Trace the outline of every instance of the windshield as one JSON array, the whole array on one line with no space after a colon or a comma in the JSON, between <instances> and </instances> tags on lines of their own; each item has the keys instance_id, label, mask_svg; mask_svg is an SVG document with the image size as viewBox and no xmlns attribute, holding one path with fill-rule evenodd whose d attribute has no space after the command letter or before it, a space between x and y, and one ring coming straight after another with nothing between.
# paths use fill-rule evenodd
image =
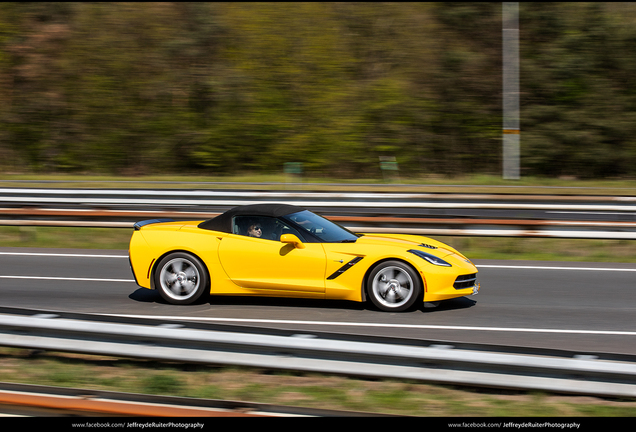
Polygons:
<instances>
[{"instance_id":1,"label":"windshield","mask_svg":"<svg viewBox=\"0 0 636 432\"><path fill-rule=\"evenodd\" d=\"M337 242L355 242L359 236L330 221L307 210L290 214L281 218L291 222L302 231L310 233L322 242L334 243Z\"/></svg>"}]
</instances>

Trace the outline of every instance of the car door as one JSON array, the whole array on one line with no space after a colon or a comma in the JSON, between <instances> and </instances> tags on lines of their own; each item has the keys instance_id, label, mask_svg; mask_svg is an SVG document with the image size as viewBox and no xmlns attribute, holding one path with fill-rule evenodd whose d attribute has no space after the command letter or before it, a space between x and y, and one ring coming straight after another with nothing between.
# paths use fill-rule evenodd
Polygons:
<instances>
[{"instance_id":1,"label":"car door","mask_svg":"<svg viewBox=\"0 0 636 432\"><path fill-rule=\"evenodd\" d=\"M324 250L320 243L303 243L304 248L300 248L288 243L279 242L281 233L291 233L303 240L300 233L277 218L236 216L233 223L234 233L223 238L219 244L219 259L224 269L231 280L241 287L259 290L294 291L299 292L325 293L325 280L326 258ZM255 225L261 224L261 237L252 237L247 235Z\"/></svg>"}]
</instances>

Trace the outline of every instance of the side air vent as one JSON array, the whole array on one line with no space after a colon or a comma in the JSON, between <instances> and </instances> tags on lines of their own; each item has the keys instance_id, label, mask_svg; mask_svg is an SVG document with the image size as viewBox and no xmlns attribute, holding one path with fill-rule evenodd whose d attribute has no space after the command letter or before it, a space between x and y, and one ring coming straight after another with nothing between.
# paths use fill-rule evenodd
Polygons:
<instances>
[{"instance_id":1,"label":"side air vent","mask_svg":"<svg viewBox=\"0 0 636 432\"><path fill-rule=\"evenodd\" d=\"M335 279L350 268L364 258L362 257L355 257L327 278L327 280L331 280Z\"/></svg>"}]
</instances>

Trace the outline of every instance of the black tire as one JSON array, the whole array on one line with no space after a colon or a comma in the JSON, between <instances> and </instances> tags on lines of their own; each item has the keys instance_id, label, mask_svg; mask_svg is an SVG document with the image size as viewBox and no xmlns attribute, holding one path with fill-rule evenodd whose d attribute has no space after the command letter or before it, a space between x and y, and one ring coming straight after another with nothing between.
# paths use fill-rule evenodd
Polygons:
<instances>
[{"instance_id":1,"label":"black tire","mask_svg":"<svg viewBox=\"0 0 636 432\"><path fill-rule=\"evenodd\" d=\"M204 265L198 258L190 254L182 252L175 252L169 254L159 261L155 268L154 274L155 282L155 286L164 300L172 304L190 304L196 301L205 293L209 291L209 279L208 274Z\"/></svg>"},{"instance_id":2,"label":"black tire","mask_svg":"<svg viewBox=\"0 0 636 432\"><path fill-rule=\"evenodd\" d=\"M375 267L370 273L367 280L367 292L369 297L375 306L384 311L398 312L406 310L410 308L421 298L422 288L421 280L412 268L403 262L391 260L382 262Z\"/></svg>"}]
</instances>

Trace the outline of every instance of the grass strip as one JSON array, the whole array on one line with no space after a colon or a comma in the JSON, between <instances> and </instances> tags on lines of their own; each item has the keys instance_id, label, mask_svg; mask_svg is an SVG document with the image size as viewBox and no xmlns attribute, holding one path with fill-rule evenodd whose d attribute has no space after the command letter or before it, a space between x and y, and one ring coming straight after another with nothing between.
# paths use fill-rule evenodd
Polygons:
<instances>
[{"instance_id":1,"label":"grass strip","mask_svg":"<svg viewBox=\"0 0 636 432\"><path fill-rule=\"evenodd\" d=\"M399 183L387 182L380 179L341 179L309 176L292 177L281 174L249 174L230 176L219 176L191 175L187 176L169 175L123 177L103 175L25 174L0 174L0 187L94 188L180 188L203 189L254 189L254 183L259 183L258 190L270 190L293 189L326 191L367 190L418 192L492 193L539 194L597 195L633 195L636 188L636 179L626 179L579 180L574 178L556 178L524 177L519 180L506 180L494 175L480 175L451 177L439 176L430 176L410 178L402 178Z\"/></svg>"},{"instance_id":2,"label":"grass strip","mask_svg":"<svg viewBox=\"0 0 636 432\"><path fill-rule=\"evenodd\" d=\"M14 348L0 347L0 381L148 394L243 401L314 408L359 411L403 415L427 416L556 417L564 416L599 417L636 416L636 401L584 396L561 396L538 392L514 391L428 384L416 381L387 379L365 379L314 373L275 371L252 368L173 363L111 357L38 351Z\"/></svg>"}]
</instances>

